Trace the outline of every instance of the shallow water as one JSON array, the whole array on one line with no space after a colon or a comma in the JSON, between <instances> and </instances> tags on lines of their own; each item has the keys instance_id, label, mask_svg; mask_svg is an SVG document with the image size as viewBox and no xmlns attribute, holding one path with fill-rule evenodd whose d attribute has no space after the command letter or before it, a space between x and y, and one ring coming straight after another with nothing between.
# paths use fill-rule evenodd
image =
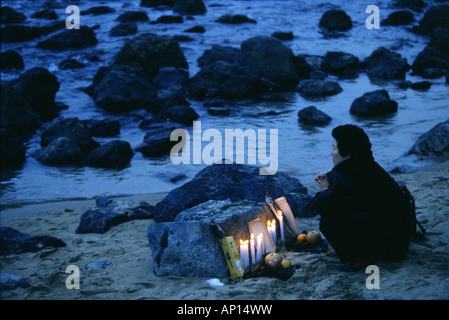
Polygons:
<instances>
[{"instance_id":1,"label":"shallow water","mask_svg":"<svg viewBox=\"0 0 449 320\"><path fill-rule=\"evenodd\" d=\"M305 186L312 186L315 173L331 169L331 131L335 126L352 122L366 130L371 139L375 159L386 168L410 148L420 135L449 117L449 88L443 78L430 80L433 86L426 92L400 89L392 81L372 82L363 72L357 79L345 80L328 77L339 82L344 91L331 97L308 100L294 92L281 95L280 101L241 101L231 111L231 117L214 117L209 115L201 102L190 101L200 118L202 129L215 128L224 134L224 129L278 129L278 171L298 177ZM198 72L197 59L215 43L239 48L242 41L256 35L269 35L275 31L292 31L294 40L284 42L297 54L325 55L327 51L343 51L356 55L361 61L382 45L399 53L412 64L417 55L426 45L429 39L409 32L406 27L384 27L368 30L365 25L367 3L359 1L296 1L292 0L278 1L205 1L208 10L205 15L194 16L193 20L184 19L182 24L158 24L138 23L138 33L149 32L172 35L183 34L192 37L195 41L179 42L189 64L190 77ZM28 202L69 199L92 198L101 194L112 196L167 192L184 183L202 169L206 164L175 165L167 158L145 158L137 151L129 166L121 170L100 169L88 167L51 167L43 165L28 155L40 147L40 129L28 142L27 159L22 169L13 172L11 178L1 183L2 206ZM81 120L95 119L118 119L121 123L121 133L117 138L128 141L133 148L141 143L145 134L138 126L144 114L136 111L129 115L113 115L96 107L92 99L78 88L89 86L99 66L108 66L114 54L120 50L127 37L109 37L109 30L117 24L116 17L125 11L141 10L146 12L152 22L160 16L173 14L171 10L156 10L139 6L140 0L130 1L74 1L82 11L94 6L105 5L115 8L116 12L99 16L81 15L81 25L98 26L95 31L99 42L96 47L77 51L51 52L34 48L39 40L2 45L2 50L14 49L22 55L26 70L36 66L46 67L56 75L61 85L55 100L65 103L70 107L61 112L61 117L77 117ZM399 111L391 116L367 119L352 116L349 112L352 101L366 92L385 88L393 99L399 103ZM326 10L341 7L353 19L353 28L342 37L328 38L321 33L318 27L319 19ZM61 20L69 16L64 12L69 1L3 1L1 5L8 5L23 12L27 17L27 24L47 24L45 20L31 18L31 14L46 7L45 2L54 8ZM310 127L298 123L297 111L312 104L333 118L329 125L322 127ZM225 25L214 21L224 13L243 14L256 20L257 24ZM87 68L76 70L58 70L59 62L70 57L87 64ZM375 1L380 10L381 20L397 9L391 6L392 1ZM189 34L182 31L200 24L206 28L205 34ZM2 72L2 81L16 78L21 71ZM185 174L187 178L172 184L169 179L179 174ZM93 53L102 61L92 63L86 58ZM409 73L405 79L413 82L423 80ZM269 111L277 111L277 115L255 116ZM101 144L111 138L94 138ZM423 13L415 13L415 17L418 21Z\"/></svg>"}]
</instances>

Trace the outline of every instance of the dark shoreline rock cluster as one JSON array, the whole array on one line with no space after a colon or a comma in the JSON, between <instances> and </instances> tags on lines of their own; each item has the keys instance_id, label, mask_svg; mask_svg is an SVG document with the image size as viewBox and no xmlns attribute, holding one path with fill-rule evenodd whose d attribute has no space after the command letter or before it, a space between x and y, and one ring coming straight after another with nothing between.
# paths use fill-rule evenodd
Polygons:
<instances>
[{"instance_id":1,"label":"dark shoreline rock cluster","mask_svg":"<svg viewBox=\"0 0 449 320\"><path fill-rule=\"evenodd\" d=\"M103 66L98 69L91 85L83 90L92 97L97 107L112 113L128 113L136 109L144 109L149 115L140 125L147 133L141 145L132 150L126 141L111 141L89 156L89 150L64 134L59 135L53 145L41 145L44 149L33 154L45 165L91 165L109 168L123 168L129 163L135 151L150 157L167 156L172 144L161 136L168 133L164 126L178 125L189 126L200 116L190 105L189 99L203 101L204 105L217 105L216 101L231 101L255 98L278 91L296 91L307 99L336 95L343 90L337 81L328 79L328 75L343 79L355 79L364 71L370 78L396 81L399 87L426 91L432 83L427 80L416 83L404 81L407 72L412 72L426 79L438 78L449 73L448 21L449 5L442 3L428 8L420 21L415 24L411 31L431 37L428 45L411 64L398 53L381 46L364 60L342 51L328 52L321 57L294 54L281 36L254 36L242 42L239 49L223 45L214 45L198 59L199 73L189 76L189 67L177 41L174 37L149 33L139 34L135 32L126 33L130 38L116 54L109 66ZM24 143L39 127L52 126L49 121L65 121L57 118L60 110L70 107L54 101L59 85L58 79L45 68L35 67L24 72L15 80L2 84L2 154L2 166L20 167L25 159ZM25 24L27 17L7 6L2 6L2 42L21 42L39 38L38 49L56 51L89 48L98 44L94 28L84 27L77 30L69 30L49 11L35 13L32 18L50 21L47 25L36 27ZM388 92L361 106L362 100L380 95L372 91L363 95L352 103L350 113L364 117L381 116L397 112L397 102L389 100ZM180 17L208 13L203 1L179 0L175 1L141 1L141 6L157 9L160 5L170 9ZM324 33L346 32L352 28L351 18L342 10L327 10L318 23ZM391 14L382 24L388 27L414 23L412 11L425 10L425 5L404 1L394 3L400 10ZM308 125L327 125L333 118L309 107L298 113L298 120ZM16 51L10 50L2 52L2 70L10 68L25 69L24 61ZM149 19L144 11L128 11L115 19L121 24L149 23ZM258 23L237 14L220 17L218 23ZM116 12L112 8L101 6L85 10L85 14L98 15ZM66 59L60 66L64 68L84 68L75 60ZM211 108L209 113L217 116L230 114L224 109ZM160 23L183 23L165 17ZM205 33L204 27L197 32Z\"/></svg>"}]
</instances>

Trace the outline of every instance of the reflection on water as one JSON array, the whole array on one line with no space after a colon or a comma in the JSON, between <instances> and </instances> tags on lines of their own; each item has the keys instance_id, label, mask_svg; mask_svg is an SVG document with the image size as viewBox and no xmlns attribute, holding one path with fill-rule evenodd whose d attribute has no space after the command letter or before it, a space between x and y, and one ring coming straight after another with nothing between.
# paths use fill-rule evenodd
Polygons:
<instances>
[{"instance_id":1,"label":"reflection on water","mask_svg":"<svg viewBox=\"0 0 449 320\"><path fill-rule=\"evenodd\" d=\"M316 173L331 169L331 130L340 124L353 123L364 128L372 140L374 157L382 166L388 166L409 149L420 135L448 117L449 90L443 78L432 80L431 88L424 92L398 88L393 81L372 81L363 73L356 79L343 80L330 76L330 80L337 81L344 90L337 95L323 98L306 99L295 92L277 93L267 100L240 101L229 107L230 116L210 116L201 102L191 101L193 107L200 116L203 131L213 127L224 133L224 129L279 129L279 171L298 177L305 185L312 185ZM190 77L198 71L197 59L215 43L239 48L242 41L256 35L269 35L276 31L292 31L295 39L284 42L297 54L324 56L327 51L343 51L356 55L361 61L382 45L401 54L411 64L429 40L409 32L406 27L382 27L378 30L367 30L365 26L365 3L340 0L336 1L250 1L222 0L219 6L209 6L215 1L204 1L208 7L207 14L184 20L183 24L167 25L138 23L139 32L151 32L176 36L192 26L203 25L207 31L203 34L190 35L195 41L179 43L189 64ZM48 199L91 198L101 194L118 195L166 192L186 182L186 178L174 183L169 180L181 173L191 179L206 164L174 165L169 158L145 158L139 153L135 154L129 166L121 170L101 169L86 167L46 167L29 155L40 146L40 130L28 143L27 159L22 169L9 172L2 170L2 204L38 201ZM55 100L68 104L69 108L61 113L61 117L77 117L81 120L106 118L121 121L121 131L117 138L128 141L134 149L142 142L145 132L138 128L143 115L138 112L127 115L112 115L96 107L91 98L78 89L89 85L99 67L109 65L114 54L119 51L126 38L109 37L109 30L118 23L114 19L125 11L144 10L152 22L162 15L172 15L171 10L154 10L138 6L140 1L117 2L113 1L78 1L81 10L100 5L112 6L117 12L98 16L83 16L82 23L91 26L97 25L96 33L99 43L95 48L81 51L49 52L35 48L36 41L2 45L2 50L15 49L22 55L27 69L36 66L42 66L52 70L61 84ZM399 108L396 114L383 117L367 118L352 116L349 111L352 102L366 92L385 88L392 99L398 102ZM318 23L324 10L341 7L352 17L354 27L341 37L331 38L319 32ZM301 109L313 105L333 118L329 125L313 127L298 122L297 112ZM217 18L226 13L243 14L258 21L255 25L225 25L214 22ZM29 17L37 10L36 1L5 1L3 3L22 10ZM69 57L87 64L87 68L76 70L58 70L58 63ZM381 17L385 17L394 10L389 1L380 1ZM2 72L2 81L17 78L19 71ZM58 14L61 18L65 17L63 2L52 1L61 4ZM406 79L413 82L423 80L408 73ZM100 62L91 62L88 58L94 55L99 58ZM95 139L102 144L109 138ZM34 18L33 24L44 23ZM415 13L417 20L423 14Z\"/></svg>"}]
</instances>

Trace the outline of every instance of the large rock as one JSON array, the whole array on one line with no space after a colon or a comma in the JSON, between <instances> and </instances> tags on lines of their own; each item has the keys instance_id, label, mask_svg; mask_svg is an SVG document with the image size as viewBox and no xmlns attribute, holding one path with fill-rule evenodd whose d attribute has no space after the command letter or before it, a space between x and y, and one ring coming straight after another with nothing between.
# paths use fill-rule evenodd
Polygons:
<instances>
[{"instance_id":1,"label":"large rock","mask_svg":"<svg viewBox=\"0 0 449 320\"><path fill-rule=\"evenodd\" d=\"M339 93L343 90L340 85L336 82L327 80L313 79L308 80L301 80L300 84L297 90L302 96L309 97L321 97L334 95Z\"/></svg>"},{"instance_id":2,"label":"large rock","mask_svg":"<svg viewBox=\"0 0 449 320\"><path fill-rule=\"evenodd\" d=\"M350 17L342 10L328 10L322 16L319 23L319 27L324 29L324 30L329 32L336 31L346 31L352 28L352 21Z\"/></svg>"},{"instance_id":3,"label":"large rock","mask_svg":"<svg viewBox=\"0 0 449 320\"><path fill-rule=\"evenodd\" d=\"M31 134L41 126L41 119L39 115L30 105L28 101L24 99L24 97L16 91L11 83L4 83L3 81L1 88L1 115L0 119L1 123L1 127L9 130L18 135L27 135Z\"/></svg>"},{"instance_id":4,"label":"large rock","mask_svg":"<svg viewBox=\"0 0 449 320\"><path fill-rule=\"evenodd\" d=\"M221 246L211 229L208 223L200 221L186 221L182 222L178 222L151 224L148 229L147 235L152 253L153 261L153 271L158 276L165 276L169 275L186 276L219 277L226 277L228 274L226 263Z\"/></svg>"},{"instance_id":5,"label":"large rock","mask_svg":"<svg viewBox=\"0 0 449 320\"><path fill-rule=\"evenodd\" d=\"M224 14L215 21L217 22L227 24L235 24L252 23L256 23L257 21L246 16L241 14Z\"/></svg>"},{"instance_id":6,"label":"large rock","mask_svg":"<svg viewBox=\"0 0 449 320\"><path fill-rule=\"evenodd\" d=\"M53 140L46 146L34 152L32 155L34 157L40 162L46 165L53 166L62 165L79 164L84 155L78 144L73 140L69 138L65 137L58 137Z\"/></svg>"},{"instance_id":7,"label":"large rock","mask_svg":"<svg viewBox=\"0 0 449 320\"><path fill-rule=\"evenodd\" d=\"M449 54L435 48L429 45L428 45L423 51L419 53L412 65L412 70L419 75L425 75L429 69L436 69L445 70L449 71Z\"/></svg>"},{"instance_id":8,"label":"large rock","mask_svg":"<svg viewBox=\"0 0 449 320\"><path fill-rule=\"evenodd\" d=\"M118 21L122 23L131 22L145 22L149 21L149 19L145 11L128 11L119 15L116 19L116 21Z\"/></svg>"},{"instance_id":9,"label":"large rock","mask_svg":"<svg viewBox=\"0 0 449 320\"><path fill-rule=\"evenodd\" d=\"M130 145L127 141L118 140L114 140L106 143L100 146L93 150L87 155L86 160L88 164L95 167L112 168L122 168L129 164L130 161L134 154Z\"/></svg>"},{"instance_id":10,"label":"large rock","mask_svg":"<svg viewBox=\"0 0 449 320\"><path fill-rule=\"evenodd\" d=\"M444 122L438 124L430 130L419 137L417 141L411 148L408 153L411 154L442 157L449 160L449 119Z\"/></svg>"},{"instance_id":11,"label":"large rock","mask_svg":"<svg viewBox=\"0 0 449 320\"><path fill-rule=\"evenodd\" d=\"M185 57L177 42L172 37L164 35L160 35L149 33L145 33L136 36L125 43L114 59L114 64L118 64L135 67L143 70L153 77L157 74L160 68L167 67L183 68L187 69L188 65Z\"/></svg>"},{"instance_id":12,"label":"large rock","mask_svg":"<svg viewBox=\"0 0 449 320\"><path fill-rule=\"evenodd\" d=\"M172 6L172 10L177 13L184 15L193 15L202 14L206 12L207 10L202 0L176 0Z\"/></svg>"},{"instance_id":13,"label":"large rock","mask_svg":"<svg viewBox=\"0 0 449 320\"><path fill-rule=\"evenodd\" d=\"M64 22L60 22L58 21L44 26L36 27L38 26L16 25L7 25L1 28L1 43L7 43L22 42L32 40L52 33L65 28Z\"/></svg>"},{"instance_id":14,"label":"large rock","mask_svg":"<svg viewBox=\"0 0 449 320\"><path fill-rule=\"evenodd\" d=\"M366 93L362 96L354 100L351 106L350 111L351 114L362 116L377 116L384 115L392 113L397 112L398 104L396 101L390 99L388 92L383 89L370 92Z\"/></svg>"},{"instance_id":15,"label":"large rock","mask_svg":"<svg viewBox=\"0 0 449 320\"><path fill-rule=\"evenodd\" d=\"M431 34L434 29L441 27L447 29L449 28L449 4L444 3L438 4L431 7L427 10L424 16L419 23L419 32L426 34Z\"/></svg>"},{"instance_id":16,"label":"large rock","mask_svg":"<svg viewBox=\"0 0 449 320\"><path fill-rule=\"evenodd\" d=\"M291 85L295 86L298 82L299 78L295 68L295 56L290 48L277 39L269 36L255 36L241 43L241 52L240 61L242 65L247 67L249 71L259 77L267 79L280 85Z\"/></svg>"},{"instance_id":17,"label":"large rock","mask_svg":"<svg viewBox=\"0 0 449 320\"><path fill-rule=\"evenodd\" d=\"M80 29L66 29L61 31L38 43L36 47L43 49L58 51L70 50L75 49L82 49L94 46L98 43L95 33L91 28L81 26Z\"/></svg>"},{"instance_id":18,"label":"large rock","mask_svg":"<svg viewBox=\"0 0 449 320\"><path fill-rule=\"evenodd\" d=\"M104 74L102 78L98 77L94 80L93 98L96 105L105 110L112 112L127 112L134 109L143 108L151 105L156 97L156 87L152 84L150 80L135 73L128 72L112 68Z\"/></svg>"},{"instance_id":19,"label":"large rock","mask_svg":"<svg viewBox=\"0 0 449 320\"><path fill-rule=\"evenodd\" d=\"M55 76L46 69L41 67L35 67L21 74L17 79L13 81L14 90L27 101L34 111L38 113L43 120L51 120L55 118L58 110L55 105L55 96L60 87L60 84Z\"/></svg>"},{"instance_id":20,"label":"large rock","mask_svg":"<svg viewBox=\"0 0 449 320\"><path fill-rule=\"evenodd\" d=\"M6 290L13 290L19 287L23 288L27 288L31 286L31 284L24 278L17 275L5 273L0 273L0 289L1 291Z\"/></svg>"},{"instance_id":21,"label":"large rock","mask_svg":"<svg viewBox=\"0 0 449 320\"><path fill-rule=\"evenodd\" d=\"M210 65L218 61L227 61L231 63L237 63L240 59L241 54L241 50L233 47L228 46L224 46L215 44L209 49L205 50L201 57L198 58L198 66L202 68L207 65Z\"/></svg>"},{"instance_id":22,"label":"large rock","mask_svg":"<svg viewBox=\"0 0 449 320\"><path fill-rule=\"evenodd\" d=\"M276 84L264 81L250 72L248 68L244 67L237 63L233 63L226 61L218 61L208 65L203 68L193 77L186 82L185 86L188 91L189 96L194 99L202 100L206 98L238 99L252 97L268 92L271 85L276 87Z\"/></svg>"},{"instance_id":23,"label":"large rock","mask_svg":"<svg viewBox=\"0 0 449 320\"><path fill-rule=\"evenodd\" d=\"M90 151L99 146L97 142L92 139L86 126L77 118L66 118L64 119L56 119L51 122L46 129L42 132L41 137L41 146L44 147L48 145L55 139L59 137L65 137L70 139L77 143L77 144L82 151L86 153Z\"/></svg>"},{"instance_id":24,"label":"large rock","mask_svg":"<svg viewBox=\"0 0 449 320\"><path fill-rule=\"evenodd\" d=\"M0 255L20 254L27 252L37 252L45 248L50 247L58 248L59 247L65 247L66 245L63 241L57 238L49 236L33 236L22 233L12 228L2 226L0 229Z\"/></svg>"},{"instance_id":25,"label":"large rock","mask_svg":"<svg viewBox=\"0 0 449 320\"><path fill-rule=\"evenodd\" d=\"M1 9L1 23L4 24L17 23L21 23L25 21L26 17L23 13L16 10L8 6L2 6Z\"/></svg>"},{"instance_id":26,"label":"large rock","mask_svg":"<svg viewBox=\"0 0 449 320\"><path fill-rule=\"evenodd\" d=\"M298 206L289 194L307 194L307 190L297 179L282 173L278 173L274 175L259 175L259 168L254 166L234 164L215 164L206 167L197 174L192 180L173 190L161 201L155 205L154 219L158 222L169 221L173 221L178 214L184 210L210 200L224 200L229 199L233 201L247 200L252 201L261 202L265 201L264 191L268 191L274 198L282 196L286 197L295 215L300 216L307 213L298 211Z\"/></svg>"},{"instance_id":27,"label":"large rock","mask_svg":"<svg viewBox=\"0 0 449 320\"><path fill-rule=\"evenodd\" d=\"M9 167L20 167L25 159L25 148L22 141L17 136L6 129L0 127L0 144L1 142L0 151L0 163L2 168Z\"/></svg>"},{"instance_id":28,"label":"large rock","mask_svg":"<svg viewBox=\"0 0 449 320\"><path fill-rule=\"evenodd\" d=\"M321 68L324 72L344 78L355 78L358 76L359 68L359 59L355 56L351 54L343 52L327 52L321 64Z\"/></svg>"},{"instance_id":29,"label":"large rock","mask_svg":"<svg viewBox=\"0 0 449 320\"><path fill-rule=\"evenodd\" d=\"M198 120L199 116L194 109L189 106L183 105L177 105L165 109L158 113L157 118L161 120L168 120L177 123L188 125L192 125L193 121Z\"/></svg>"},{"instance_id":30,"label":"large rock","mask_svg":"<svg viewBox=\"0 0 449 320\"><path fill-rule=\"evenodd\" d=\"M306 124L315 125L325 125L329 123L332 119L330 116L319 110L314 106L310 106L300 110L298 113L298 120Z\"/></svg>"},{"instance_id":31,"label":"large rock","mask_svg":"<svg viewBox=\"0 0 449 320\"><path fill-rule=\"evenodd\" d=\"M368 74L369 76L374 78L391 79L405 79L405 74L410 68L406 58L404 58L399 54L389 50L384 47L380 47L373 52L366 60L367 64Z\"/></svg>"},{"instance_id":32,"label":"large rock","mask_svg":"<svg viewBox=\"0 0 449 320\"><path fill-rule=\"evenodd\" d=\"M392 26L407 25L415 21L414 15L411 11L405 10L399 10L401 11L396 11L391 13L386 19L381 22L381 25L386 26Z\"/></svg>"},{"instance_id":33,"label":"large rock","mask_svg":"<svg viewBox=\"0 0 449 320\"><path fill-rule=\"evenodd\" d=\"M153 206L145 202L138 202L126 200L116 200L103 196L98 196L96 199L96 206L88 210L81 215L79 224L75 232L79 234L88 233L105 233L113 226L129 221L139 219L148 219L152 217Z\"/></svg>"},{"instance_id":34,"label":"large rock","mask_svg":"<svg viewBox=\"0 0 449 320\"><path fill-rule=\"evenodd\" d=\"M1 65L0 66L0 70L13 69L23 69L24 65L23 60L19 53L11 49L4 52L1 52L0 61Z\"/></svg>"},{"instance_id":35,"label":"large rock","mask_svg":"<svg viewBox=\"0 0 449 320\"><path fill-rule=\"evenodd\" d=\"M175 141L170 141L170 137L171 133L174 128L162 127L152 127L145 135L142 143L135 148L136 151L141 152L143 156L152 157L169 156L171 148L179 142Z\"/></svg>"}]
</instances>

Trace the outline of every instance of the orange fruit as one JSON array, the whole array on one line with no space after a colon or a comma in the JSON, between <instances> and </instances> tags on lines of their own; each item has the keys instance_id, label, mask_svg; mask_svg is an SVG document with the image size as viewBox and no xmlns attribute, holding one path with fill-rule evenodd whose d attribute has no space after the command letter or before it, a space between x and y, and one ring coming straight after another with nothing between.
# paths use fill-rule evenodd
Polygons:
<instances>
[{"instance_id":1,"label":"orange fruit","mask_svg":"<svg viewBox=\"0 0 449 320\"><path fill-rule=\"evenodd\" d=\"M281 265L281 266L283 269L287 269L291 267L292 265L290 261L288 260L282 260Z\"/></svg>"},{"instance_id":2,"label":"orange fruit","mask_svg":"<svg viewBox=\"0 0 449 320\"><path fill-rule=\"evenodd\" d=\"M314 245L318 244L321 240L321 235L318 231L312 230L314 231L309 231L307 234L306 239L310 244Z\"/></svg>"},{"instance_id":3,"label":"orange fruit","mask_svg":"<svg viewBox=\"0 0 449 320\"><path fill-rule=\"evenodd\" d=\"M297 241L302 242L306 241L306 239L307 235L303 233L299 234L297 237Z\"/></svg>"}]
</instances>

